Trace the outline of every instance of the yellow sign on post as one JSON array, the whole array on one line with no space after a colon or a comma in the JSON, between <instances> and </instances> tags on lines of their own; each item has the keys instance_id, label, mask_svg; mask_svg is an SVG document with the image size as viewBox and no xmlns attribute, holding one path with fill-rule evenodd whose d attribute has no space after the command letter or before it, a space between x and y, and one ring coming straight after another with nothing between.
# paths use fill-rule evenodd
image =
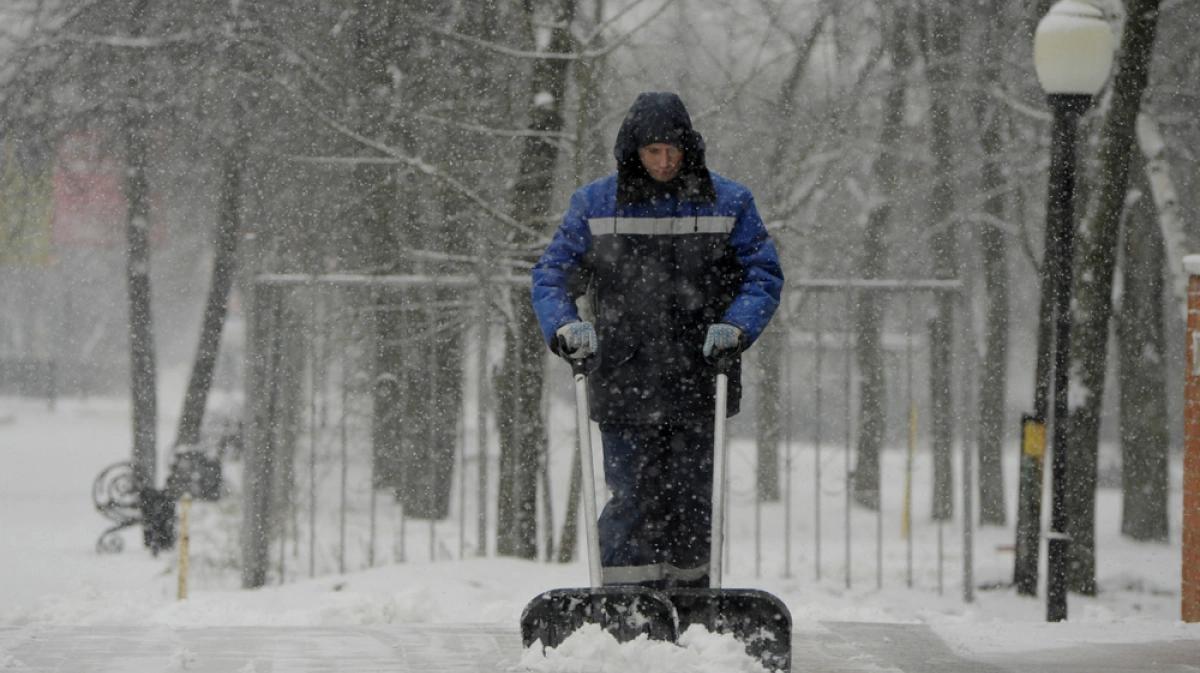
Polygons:
<instances>
[{"instance_id":1,"label":"yellow sign on post","mask_svg":"<svg viewBox=\"0 0 1200 673\"><path fill-rule=\"evenodd\" d=\"M188 596L188 580L190 549L190 510L192 502L191 493L185 493L180 502L179 568L178 587L178 600L185 600Z\"/></svg>"},{"instance_id":2,"label":"yellow sign on post","mask_svg":"<svg viewBox=\"0 0 1200 673\"><path fill-rule=\"evenodd\" d=\"M907 540L911 532L912 508L912 462L915 451L918 427L918 407L915 403L910 408L908 447L908 452L905 475L904 499L901 528L902 537Z\"/></svg>"},{"instance_id":3,"label":"yellow sign on post","mask_svg":"<svg viewBox=\"0 0 1200 673\"><path fill-rule=\"evenodd\" d=\"M1024 433L1023 440L1023 453L1032 457L1040 459L1044 458L1045 453L1046 433L1046 428L1044 424L1033 421L1029 421L1023 424Z\"/></svg>"},{"instance_id":4,"label":"yellow sign on post","mask_svg":"<svg viewBox=\"0 0 1200 673\"><path fill-rule=\"evenodd\" d=\"M52 175L48 166L23 166L10 145L4 153L2 170L0 170L0 265L19 266L47 266L52 262L50 230L52 221L53 187Z\"/></svg>"},{"instance_id":5,"label":"yellow sign on post","mask_svg":"<svg viewBox=\"0 0 1200 673\"><path fill-rule=\"evenodd\" d=\"M1191 347L1187 349L1188 366L1185 373L1184 392L1184 423L1182 568L1181 573L1182 586L1181 617L1184 622L1195 623L1200 622L1200 366L1196 365L1200 357L1200 261L1200 256L1186 256L1184 260L1184 271L1188 274L1187 311L1186 329Z\"/></svg>"}]
</instances>

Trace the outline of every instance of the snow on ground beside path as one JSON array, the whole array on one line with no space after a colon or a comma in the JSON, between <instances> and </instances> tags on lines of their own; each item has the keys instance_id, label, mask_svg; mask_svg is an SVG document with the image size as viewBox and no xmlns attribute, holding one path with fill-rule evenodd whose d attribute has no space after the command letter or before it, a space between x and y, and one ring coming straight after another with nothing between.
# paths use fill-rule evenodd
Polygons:
<instances>
[{"instance_id":1,"label":"snow on ground beside path","mask_svg":"<svg viewBox=\"0 0 1200 673\"><path fill-rule=\"evenodd\" d=\"M516 625L526 601L549 587L578 585L578 566L549 566L510 559L479 559L430 564L420 563L367 570L347 575L319 577L282 586L269 586L256 590L194 590L185 601L175 600L176 576L158 576L146 586L115 588L87 583L0 612L0 625L48 624L52 625L273 626L323 626L410 623L503 623Z\"/></svg>"},{"instance_id":2,"label":"snow on ground beside path","mask_svg":"<svg viewBox=\"0 0 1200 673\"><path fill-rule=\"evenodd\" d=\"M380 544L376 568L350 562L347 573L308 576L307 545L288 541L288 582L251 591L239 590L236 502L196 503L192 511L192 575L189 599L175 600L177 562L173 551L154 558L140 546L140 529L125 531L126 551L116 555L97 555L94 541L109 523L94 511L90 483L105 466L127 458L130 444L128 402L114 399L62 399L52 411L44 401L0 397L0 626L76 625L183 628L213 626L325 626L418 623L499 624L515 630L524 603L545 589L586 585L588 574L584 563L556 564L457 553L457 525L451 520L428 532L440 541L431 561L425 524L411 524L405 561L400 563L392 541ZM852 509L850 586L846 587L842 449L827 446L823 455L821 578L816 580L811 449L797 444L790 563L785 563L782 504L762 507L761 559L755 561L755 512L749 497L752 468L746 443L733 444L731 546L725 587L757 587L781 597L791 609L798 632L820 629L819 621L926 623L956 651L984 653L1027 651L1096 642L1141 642L1180 638L1200 641L1200 626L1179 621L1180 503L1178 455L1172 464L1171 541L1167 544L1135 543L1119 535L1120 491L1101 488L1097 504L1098 596L1070 596L1070 622L1046 625L1044 594L1036 599L1021 597L1003 584L1011 580L1015 466L1008 464L1010 525L978 529L974 543L976 584L999 587L977 591L973 604L962 601L962 530L958 520L941 526L943 573L937 573L939 530L927 516L928 454L917 454L912 588L907 588L906 545L899 533L898 491L891 482L885 488L881 588L877 588L876 514ZM696 636L690 646L659 652L655 643L616 645L598 634L584 634L555 651L522 663L533 670L563 670L563 658L599 659L577 670L635 672L632 661L670 660L671 671L751 671L738 661L716 664L725 645ZM164 399L160 438L173 437L177 399ZM901 474L903 454L885 452L885 475ZM558 406L552 433L569 430L570 409ZM395 532L389 510L383 510L381 529ZM570 461L554 458L552 469L565 471ZM240 478L240 464L227 464L230 478ZM559 517L564 509L561 499L554 505ZM9 655L0 651L0 669Z\"/></svg>"},{"instance_id":3,"label":"snow on ground beside path","mask_svg":"<svg viewBox=\"0 0 1200 673\"><path fill-rule=\"evenodd\" d=\"M1090 621L1086 614L1083 619L1054 624L1043 622L1008 622L996 620L958 619L932 615L928 623L948 646L958 651L983 655L1075 647L1088 645L1141 643L1171 640L1194 640L1200 643L1200 624L1186 624L1180 620L1168 621L1143 618L1132 618L1100 622Z\"/></svg>"}]
</instances>

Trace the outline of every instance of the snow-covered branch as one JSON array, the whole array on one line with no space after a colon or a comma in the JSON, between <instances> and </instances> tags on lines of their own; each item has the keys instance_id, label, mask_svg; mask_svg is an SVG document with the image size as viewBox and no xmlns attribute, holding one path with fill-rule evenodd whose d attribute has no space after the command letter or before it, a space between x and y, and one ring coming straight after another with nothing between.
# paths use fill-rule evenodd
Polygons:
<instances>
[{"instance_id":1,"label":"snow-covered branch","mask_svg":"<svg viewBox=\"0 0 1200 673\"><path fill-rule=\"evenodd\" d=\"M989 90L990 95L1025 117L1042 121L1049 122L1052 118L1051 112L1047 110L1038 109L1028 106L1019 100L1009 92L999 87L994 87Z\"/></svg>"},{"instance_id":2,"label":"snow-covered branch","mask_svg":"<svg viewBox=\"0 0 1200 673\"><path fill-rule=\"evenodd\" d=\"M335 87L325 79L316 63L318 59L307 53L302 49L294 46L282 39L269 34L245 34L240 37L243 42L250 44L257 44L274 49L281 53L289 63L299 64L302 72L306 75L308 80L327 94L335 94Z\"/></svg>"},{"instance_id":3,"label":"snow-covered branch","mask_svg":"<svg viewBox=\"0 0 1200 673\"><path fill-rule=\"evenodd\" d=\"M152 49L175 44L199 42L205 39L211 34L207 31L188 30L168 35L147 37L134 37L119 35L92 35L77 33L57 33L54 38L46 42L61 41L107 47L137 49Z\"/></svg>"},{"instance_id":4,"label":"snow-covered branch","mask_svg":"<svg viewBox=\"0 0 1200 673\"><path fill-rule=\"evenodd\" d=\"M635 0L619 9L616 14L595 27L589 34L583 35L575 35L576 39L582 44L591 44L607 29L613 26L627 15L650 0ZM661 14L667 6L675 2L677 0L668 0L658 11L656 14Z\"/></svg>"},{"instance_id":5,"label":"snow-covered branch","mask_svg":"<svg viewBox=\"0 0 1200 673\"><path fill-rule=\"evenodd\" d=\"M628 42L640 30L651 23L678 0L666 0L656 11L636 26L600 49L563 53L543 51L530 51L515 49L433 25L427 26L437 35L485 49L509 57L527 59L547 59L575 61L605 57Z\"/></svg>"},{"instance_id":6,"label":"snow-covered branch","mask_svg":"<svg viewBox=\"0 0 1200 673\"><path fill-rule=\"evenodd\" d=\"M575 140L574 135L564 132L552 132L516 129L502 129L467 123L424 114L413 114L414 118L432 122L478 133L502 137L535 137L544 139L548 141L562 141L568 144L573 144Z\"/></svg>"},{"instance_id":7,"label":"snow-covered branch","mask_svg":"<svg viewBox=\"0 0 1200 673\"><path fill-rule=\"evenodd\" d=\"M1166 159L1166 145L1153 118L1144 112L1137 116L1136 128L1138 143L1146 162L1145 168L1163 239L1171 281L1173 294L1179 302L1185 319L1187 315L1187 276L1183 268L1183 257L1185 253L1186 239L1179 202Z\"/></svg>"},{"instance_id":8,"label":"snow-covered branch","mask_svg":"<svg viewBox=\"0 0 1200 673\"><path fill-rule=\"evenodd\" d=\"M409 258L432 261L466 263L476 265L490 266L495 265L507 265L527 272L530 263L525 260L520 260L490 257L483 257L468 255L460 255L424 250L406 249L399 253Z\"/></svg>"},{"instance_id":9,"label":"snow-covered branch","mask_svg":"<svg viewBox=\"0 0 1200 673\"><path fill-rule=\"evenodd\" d=\"M511 217L491 204L456 178L437 167L417 157L410 156L383 142L366 137L318 109L302 97L294 96L298 101L326 126L340 134L389 157L397 163L402 164L441 182L474 204L497 221L535 238L541 239L541 233ZM280 81L281 86L290 93L295 93ZM345 161L346 158L331 158ZM379 160L375 163L387 163Z\"/></svg>"}]
</instances>

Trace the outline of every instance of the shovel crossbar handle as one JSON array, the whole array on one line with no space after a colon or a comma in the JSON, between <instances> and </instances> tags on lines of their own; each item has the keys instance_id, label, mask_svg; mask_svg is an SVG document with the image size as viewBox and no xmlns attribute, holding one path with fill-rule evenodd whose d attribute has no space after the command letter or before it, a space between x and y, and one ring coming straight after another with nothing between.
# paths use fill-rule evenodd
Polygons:
<instances>
[{"instance_id":1,"label":"shovel crossbar handle","mask_svg":"<svg viewBox=\"0 0 1200 673\"><path fill-rule=\"evenodd\" d=\"M716 403L714 425L713 481L711 524L710 571L710 587L719 590L722 586L724 535L724 518L726 494L726 473L727 455L726 426L728 383L728 373L732 363L730 359L719 359L715 361L717 371L716 386Z\"/></svg>"},{"instance_id":2,"label":"shovel crossbar handle","mask_svg":"<svg viewBox=\"0 0 1200 673\"><path fill-rule=\"evenodd\" d=\"M594 475L593 457L591 443L589 408L587 385L586 359L570 359L575 382L578 440L580 456L582 491L581 496L583 500L590 584L592 588L602 587L602 571L600 557Z\"/></svg>"}]
</instances>

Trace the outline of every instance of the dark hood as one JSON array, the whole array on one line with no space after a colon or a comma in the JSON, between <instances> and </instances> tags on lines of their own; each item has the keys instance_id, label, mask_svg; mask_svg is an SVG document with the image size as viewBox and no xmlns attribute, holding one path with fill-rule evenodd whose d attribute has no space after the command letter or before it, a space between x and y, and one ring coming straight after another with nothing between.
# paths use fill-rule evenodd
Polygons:
<instances>
[{"instance_id":1,"label":"dark hood","mask_svg":"<svg viewBox=\"0 0 1200 673\"><path fill-rule=\"evenodd\" d=\"M716 193L705 162L705 144L701 135L693 129L690 117L682 101L677 94L665 92L652 92L639 94L626 116L618 132L614 150L618 171L616 199L619 205L648 201L660 195L669 194L686 201L713 202L716 198ZM684 150L684 161L676 178L664 184L654 180L646 170L638 155L638 149L657 142L669 144Z\"/></svg>"}]
</instances>

